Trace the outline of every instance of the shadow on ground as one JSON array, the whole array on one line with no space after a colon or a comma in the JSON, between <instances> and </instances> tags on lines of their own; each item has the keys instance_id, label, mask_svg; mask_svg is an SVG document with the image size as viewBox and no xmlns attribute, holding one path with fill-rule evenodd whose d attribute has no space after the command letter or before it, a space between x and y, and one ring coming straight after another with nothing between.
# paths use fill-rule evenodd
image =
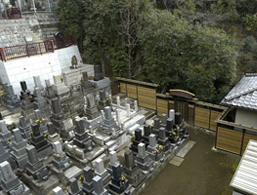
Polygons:
<instances>
[{"instance_id":1,"label":"shadow on ground","mask_svg":"<svg viewBox=\"0 0 257 195\"><path fill-rule=\"evenodd\" d=\"M182 163L179 167L169 164L158 174L140 194L141 195L160 195L164 194L171 195L231 195L232 191L229 186L229 184L237 166L241 157L237 155L221 151L212 150L215 144L215 133L197 128L187 128L190 135L190 139L196 142L192 149L187 153Z\"/></svg>"}]
</instances>

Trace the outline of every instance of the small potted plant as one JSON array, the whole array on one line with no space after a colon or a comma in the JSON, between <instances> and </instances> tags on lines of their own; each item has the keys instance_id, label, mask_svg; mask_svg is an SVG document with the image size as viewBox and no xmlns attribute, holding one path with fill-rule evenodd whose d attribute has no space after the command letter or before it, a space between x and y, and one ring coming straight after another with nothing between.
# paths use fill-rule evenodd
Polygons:
<instances>
[{"instance_id":1,"label":"small potted plant","mask_svg":"<svg viewBox=\"0 0 257 195\"><path fill-rule=\"evenodd\" d=\"M135 139L135 135L134 135L132 136L131 136L130 140L132 143Z\"/></svg>"}]
</instances>

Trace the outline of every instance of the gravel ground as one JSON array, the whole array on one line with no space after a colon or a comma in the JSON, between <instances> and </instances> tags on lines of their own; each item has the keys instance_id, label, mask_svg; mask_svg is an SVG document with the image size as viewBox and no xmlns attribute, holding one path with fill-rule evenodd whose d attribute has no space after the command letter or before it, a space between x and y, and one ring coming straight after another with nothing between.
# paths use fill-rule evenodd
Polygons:
<instances>
[{"instance_id":1,"label":"gravel ground","mask_svg":"<svg viewBox=\"0 0 257 195\"><path fill-rule=\"evenodd\" d=\"M215 132L205 130L189 126L188 131L190 135L190 140L197 142L186 155L183 162L179 167L169 164L160 172L140 194L141 195L212 195L231 195L232 191L229 186L229 184L240 160L241 156L213 149L215 142Z\"/></svg>"}]
</instances>

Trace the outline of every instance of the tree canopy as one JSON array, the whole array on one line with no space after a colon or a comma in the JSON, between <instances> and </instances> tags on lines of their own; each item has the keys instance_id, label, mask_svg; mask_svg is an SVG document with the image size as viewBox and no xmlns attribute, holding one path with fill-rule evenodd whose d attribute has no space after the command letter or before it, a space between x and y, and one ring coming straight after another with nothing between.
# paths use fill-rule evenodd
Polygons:
<instances>
[{"instance_id":1,"label":"tree canopy","mask_svg":"<svg viewBox=\"0 0 257 195\"><path fill-rule=\"evenodd\" d=\"M169 89L174 88L179 88L195 93L198 98L205 101L209 101L217 103L221 100L231 87L236 76L237 62L239 48L243 51L247 51L251 53L256 50L256 46L255 35L251 36L255 28L253 20L255 20L255 8L243 7L244 0L237 1L233 0L206 1L188 0L158 0L154 1L146 0L80 0L70 1L64 0L59 6L58 11L61 23L65 28L67 33L75 34L78 41L83 44L81 52L88 63L101 64L104 73L105 68L112 68L113 75L129 78L136 78L139 74L144 80L161 85L161 92L165 92ZM245 44L240 44L233 34L228 35L222 27L219 22L238 17L239 10L241 11L240 24L244 24L252 27L248 32L249 38L244 40ZM251 8L250 19L246 12Z\"/></svg>"}]
</instances>

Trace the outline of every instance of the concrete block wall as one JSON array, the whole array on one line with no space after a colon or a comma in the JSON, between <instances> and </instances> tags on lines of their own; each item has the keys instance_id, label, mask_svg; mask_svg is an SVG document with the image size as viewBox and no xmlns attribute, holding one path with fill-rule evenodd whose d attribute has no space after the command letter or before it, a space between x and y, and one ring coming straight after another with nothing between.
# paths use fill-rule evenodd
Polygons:
<instances>
[{"instance_id":1,"label":"concrete block wall","mask_svg":"<svg viewBox=\"0 0 257 195\"><path fill-rule=\"evenodd\" d=\"M72 66L71 65L71 59L73 55L75 55L78 61L79 62L81 58L81 56L77 46L72 46L64 49L58 50L55 51L56 55L57 53L58 58L61 68L62 69L66 67Z\"/></svg>"},{"instance_id":2,"label":"concrete block wall","mask_svg":"<svg viewBox=\"0 0 257 195\"><path fill-rule=\"evenodd\" d=\"M1 83L7 82L12 85L14 90L15 94L19 95L21 90L20 81L26 81L28 90L34 91L34 85L33 76L40 76L41 84L45 87L45 79L50 79L50 83L53 84L53 75L61 75L61 69L67 67L71 66L71 57L76 54L77 59L80 59L81 57L79 52L77 46L72 46L64 49L57 50L53 53L46 54L34 56L27 58L22 58L10 60L6 62L0 62L0 68L1 72L0 75L0 79Z\"/></svg>"}]
</instances>

